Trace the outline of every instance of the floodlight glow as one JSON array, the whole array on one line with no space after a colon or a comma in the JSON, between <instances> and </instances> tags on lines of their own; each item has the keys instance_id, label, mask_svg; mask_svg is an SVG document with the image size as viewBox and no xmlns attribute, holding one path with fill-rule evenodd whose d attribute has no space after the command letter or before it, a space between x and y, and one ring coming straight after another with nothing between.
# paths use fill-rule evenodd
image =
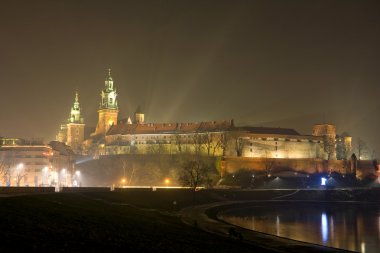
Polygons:
<instances>
[{"instance_id":1,"label":"floodlight glow","mask_svg":"<svg viewBox=\"0 0 380 253\"><path fill-rule=\"evenodd\" d=\"M325 186L326 184L327 179L323 177L321 179L321 186Z\"/></svg>"},{"instance_id":2,"label":"floodlight glow","mask_svg":"<svg viewBox=\"0 0 380 253\"><path fill-rule=\"evenodd\" d=\"M81 174L81 172L79 170L74 173L78 176L82 175Z\"/></svg>"}]
</instances>

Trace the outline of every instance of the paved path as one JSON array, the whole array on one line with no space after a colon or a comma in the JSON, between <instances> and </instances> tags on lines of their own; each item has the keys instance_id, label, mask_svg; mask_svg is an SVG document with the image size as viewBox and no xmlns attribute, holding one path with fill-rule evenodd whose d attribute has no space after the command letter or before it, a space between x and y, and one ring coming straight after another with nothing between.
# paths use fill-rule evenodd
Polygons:
<instances>
[{"instance_id":1,"label":"paved path","mask_svg":"<svg viewBox=\"0 0 380 253\"><path fill-rule=\"evenodd\" d=\"M303 242L254 231L242 228L211 218L206 214L206 210L216 207L221 207L227 205L246 203L252 203L252 201L223 201L209 204L185 208L180 211L180 215L183 222L191 226L194 226L205 231L222 236L235 238L237 240L241 240L243 241L273 252L292 252L296 253L313 252L352 252L349 251L332 248L310 243Z\"/></svg>"}]
</instances>

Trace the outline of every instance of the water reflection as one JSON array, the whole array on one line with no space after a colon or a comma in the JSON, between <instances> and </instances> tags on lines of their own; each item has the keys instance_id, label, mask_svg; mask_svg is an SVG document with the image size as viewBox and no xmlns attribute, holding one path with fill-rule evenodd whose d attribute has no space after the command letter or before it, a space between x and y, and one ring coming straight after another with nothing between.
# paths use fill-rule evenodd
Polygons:
<instances>
[{"instance_id":1,"label":"water reflection","mask_svg":"<svg viewBox=\"0 0 380 253\"><path fill-rule=\"evenodd\" d=\"M374 252L379 252L380 246L380 206L354 205L341 204L333 205L309 205L289 206L279 205L271 206L265 205L242 209L227 211L221 214L220 217L228 222L250 229L303 241L339 248L369 253Z\"/></svg>"},{"instance_id":2,"label":"water reflection","mask_svg":"<svg viewBox=\"0 0 380 253\"><path fill-rule=\"evenodd\" d=\"M322 215L321 220L321 224L322 238L323 244L326 244L328 239L328 228L327 217L325 212L323 212Z\"/></svg>"}]
</instances>

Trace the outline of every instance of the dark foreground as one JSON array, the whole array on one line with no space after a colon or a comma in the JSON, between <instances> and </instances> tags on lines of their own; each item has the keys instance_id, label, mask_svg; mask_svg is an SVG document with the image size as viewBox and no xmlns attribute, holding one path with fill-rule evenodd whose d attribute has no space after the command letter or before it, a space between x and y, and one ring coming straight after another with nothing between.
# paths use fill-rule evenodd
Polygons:
<instances>
[{"instance_id":1,"label":"dark foreground","mask_svg":"<svg viewBox=\"0 0 380 253\"><path fill-rule=\"evenodd\" d=\"M253 199L258 198L277 198L284 195L280 192L257 192L253 193L243 192L235 192L231 193L207 191L196 193L195 198L192 192L186 191L165 190L156 192L139 191L86 193L53 193L6 197L0 198L0 235L2 239L0 245L0 252L38 251L67 252L81 251L86 252L227 252L275 252L274 250L262 248L235 238L223 237L201 231L195 226L188 226L182 223L178 213L181 208L197 204L201 204L224 200L235 200L241 197L246 200L250 195ZM288 198L293 198L298 194L293 194Z\"/></svg>"},{"instance_id":2,"label":"dark foreground","mask_svg":"<svg viewBox=\"0 0 380 253\"><path fill-rule=\"evenodd\" d=\"M140 202L141 199L135 199L122 193L91 194L72 193L68 194L49 194L0 198L0 231L1 235L0 252L40 251L61 252L81 251L86 252L230 252L271 252L248 244L242 243L236 240L206 233L182 223L178 217L164 211L165 208L171 211L171 207L160 206L165 200L156 205L161 211L137 208L121 204L128 202ZM151 207L158 201L153 200ZM109 203L113 200L119 204ZM145 202L150 203L149 198Z\"/></svg>"}]
</instances>

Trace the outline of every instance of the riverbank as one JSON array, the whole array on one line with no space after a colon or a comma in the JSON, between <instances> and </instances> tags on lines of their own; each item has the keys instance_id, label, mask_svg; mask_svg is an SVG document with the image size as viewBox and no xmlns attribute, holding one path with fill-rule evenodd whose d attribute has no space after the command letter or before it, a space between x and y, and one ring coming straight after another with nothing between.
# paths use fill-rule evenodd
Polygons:
<instances>
[{"instance_id":1,"label":"riverbank","mask_svg":"<svg viewBox=\"0 0 380 253\"><path fill-rule=\"evenodd\" d=\"M226 201L225 202L221 202L185 208L181 211L181 218L188 225L197 227L205 231L225 237L232 237L263 248L277 252L291 252L295 253L312 252L353 252L346 250L322 246L322 245L315 244L299 241L260 232L245 229L223 221L224 220L219 219L219 213L229 210L252 206L258 204L265 205L278 204L279 201ZM285 203L285 201L280 201L281 202Z\"/></svg>"}]
</instances>

